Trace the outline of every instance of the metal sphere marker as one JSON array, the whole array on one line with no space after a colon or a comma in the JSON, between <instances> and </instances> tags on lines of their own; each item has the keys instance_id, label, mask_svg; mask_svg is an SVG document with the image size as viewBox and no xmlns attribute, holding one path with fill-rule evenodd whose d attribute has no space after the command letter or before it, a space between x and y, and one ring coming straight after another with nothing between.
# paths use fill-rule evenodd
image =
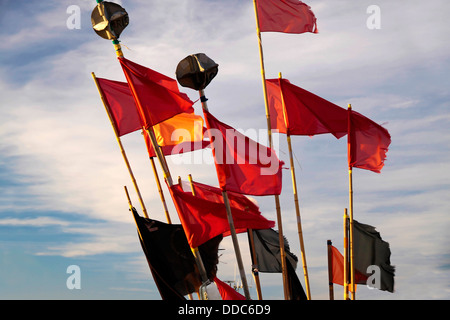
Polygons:
<instances>
[{"instance_id":1,"label":"metal sphere marker","mask_svg":"<svg viewBox=\"0 0 450 320\"><path fill-rule=\"evenodd\" d=\"M190 88L196 90L201 90L207 87L207 86L218 73L218 64L216 63L205 54L203 53L196 53L188 56L180 61L176 69L176 76L177 80L181 86Z\"/></svg>"},{"instance_id":2,"label":"metal sphere marker","mask_svg":"<svg viewBox=\"0 0 450 320\"><path fill-rule=\"evenodd\" d=\"M101 37L108 40L117 40L124 29L128 26L129 22L128 12L123 8L119 5L115 3L99 0L97 0L97 5L92 12L91 17L91 21L94 31Z\"/></svg>"}]
</instances>

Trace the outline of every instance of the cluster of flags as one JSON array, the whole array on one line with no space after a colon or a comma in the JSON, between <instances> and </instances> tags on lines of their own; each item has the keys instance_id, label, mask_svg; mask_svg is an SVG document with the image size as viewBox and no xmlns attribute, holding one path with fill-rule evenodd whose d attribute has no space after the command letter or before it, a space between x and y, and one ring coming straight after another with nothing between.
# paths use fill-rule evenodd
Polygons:
<instances>
[{"instance_id":1,"label":"cluster of flags","mask_svg":"<svg viewBox=\"0 0 450 320\"><path fill-rule=\"evenodd\" d=\"M274 150L254 141L213 116L208 110L204 110L204 119L194 113L193 103L187 95L179 91L176 80L120 56L119 61L125 75L127 82L96 78L100 93L118 139L122 136L142 129L150 159L156 157L159 149L164 156L210 147L214 156L219 188L192 181L188 187L182 183L174 184L166 180L171 197L175 205L181 225L168 224L142 217L132 208L138 231L140 241L154 279L163 299L183 299L187 295L197 292L204 281L198 266L193 249L199 250L208 280L215 282L223 299L239 299L246 298L217 278L218 248L221 240L232 232L227 215L227 200L232 213L234 232L251 232L255 243L250 248L259 272L281 272L281 249L285 251L289 290L291 299L303 299L307 298L295 271L298 259L290 250L286 238L282 248L278 233L274 230L275 222L266 219L261 213L258 205L246 195L264 196L281 194L283 161L278 158ZM283 79L265 79L271 127L289 135L313 135L331 133L338 139L348 134L348 156L349 166L379 172L382 168L391 139L387 130L366 117L352 110L340 107ZM297 0L254 0L259 32L317 33L316 19L309 6ZM393 270L389 262L390 252L372 227L355 222L355 230L361 230L358 243L362 249L355 253L361 263L362 279L366 280L364 268L368 262L384 265L383 289L390 291L393 287ZM340 276L342 259L337 249L333 249L333 272L336 283L343 283ZM376 249L372 251L364 249L369 246ZM186 134L175 134L181 129ZM156 145L152 140L155 135ZM225 201L224 192L228 195Z\"/></svg>"}]
</instances>

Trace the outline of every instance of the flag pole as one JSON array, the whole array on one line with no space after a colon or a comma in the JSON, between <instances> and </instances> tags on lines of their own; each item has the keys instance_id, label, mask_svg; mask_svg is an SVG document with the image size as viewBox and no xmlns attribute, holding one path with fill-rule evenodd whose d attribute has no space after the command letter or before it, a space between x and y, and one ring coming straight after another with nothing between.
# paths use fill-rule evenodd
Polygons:
<instances>
[{"instance_id":1,"label":"flag pole","mask_svg":"<svg viewBox=\"0 0 450 320\"><path fill-rule=\"evenodd\" d=\"M355 281L354 262L354 257L353 234L353 187L352 170L352 166L350 163L351 143L351 113L352 109L351 104L348 104L348 144L347 142L348 151L349 169L348 167L349 181L349 219L350 223L349 227L350 247L350 253L349 251L350 257L350 289L352 292L352 300L356 299Z\"/></svg>"},{"instance_id":2,"label":"flag pole","mask_svg":"<svg viewBox=\"0 0 450 320\"><path fill-rule=\"evenodd\" d=\"M298 233L300 245L302 261L305 284L308 301L311 299L309 279L306 259L306 255L304 243L300 211L295 170L294 163L292 147L291 142L291 137L288 129L286 134L289 153L290 161L290 165L293 188L293 192L295 208L296 212L297 224ZM286 128L288 128L287 121L285 104L283 94L281 87L281 83L282 75L280 71L279 75L280 95L282 100L284 119Z\"/></svg>"},{"instance_id":3,"label":"flag pole","mask_svg":"<svg viewBox=\"0 0 450 320\"><path fill-rule=\"evenodd\" d=\"M159 194L160 194L161 202L162 202L166 218L168 224L172 224L168 209L163 191L161 185L158 173L156 167L153 157L150 157L150 160L155 178Z\"/></svg>"},{"instance_id":4,"label":"flag pole","mask_svg":"<svg viewBox=\"0 0 450 320\"><path fill-rule=\"evenodd\" d=\"M90 72L93 78L106 112L110 121L112 127L121 152L123 158L127 167L129 173L133 184L137 193L143 212L144 216L149 219L148 214L137 183L134 174L132 170L122 143L116 126L113 118L108 107L105 97L96 77L94 72Z\"/></svg>"},{"instance_id":5,"label":"flag pole","mask_svg":"<svg viewBox=\"0 0 450 320\"><path fill-rule=\"evenodd\" d=\"M235 228L232 214L227 191L222 189L222 194L227 214L227 217L230 229L232 241L239 270L240 276L241 278L245 296L247 300L251 299L245 272L240 249ZM209 112L206 100L204 89L199 90L201 104L203 110Z\"/></svg>"},{"instance_id":6,"label":"flag pole","mask_svg":"<svg viewBox=\"0 0 450 320\"><path fill-rule=\"evenodd\" d=\"M344 268L343 275L344 299L345 300L349 300L349 283L348 278L349 274L348 253L348 240L349 227L348 229L349 218L347 213L347 209L346 207L344 211L343 222L343 232L344 230L343 245L344 250L343 259L343 270Z\"/></svg>"},{"instance_id":7,"label":"flag pole","mask_svg":"<svg viewBox=\"0 0 450 320\"><path fill-rule=\"evenodd\" d=\"M255 281L258 299L258 300L262 300L262 295L260 282L257 268L256 263L256 255L254 247L254 241L253 236L252 229L248 229L247 231L249 239L249 244L251 248L252 254L252 262L253 264L252 269L252 273ZM195 188L194 188L192 176L191 174L188 174L188 178L193 196L196 196Z\"/></svg>"},{"instance_id":8,"label":"flag pole","mask_svg":"<svg viewBox=\"0 0 450 320\"><path fill-rule=\"evenodd\" d=\"M329 294L330 300L334 300L334 292L333 277L333 273L332 254L332 242L331 240L327 240L327 247L328 265L328 269L329 289Z\"/></svg>"},{"instance_id":9,"label":"flag pole","mask_svg":"<svg viewBox=\"0 0 450 320\"><path fill-rule=\"evenodd\" d=\"M265 72L261 34L259 25L259 21L257 7L257 0L253 0L255 13L256 23L256 28L258 41L260 60L262 81L264 98L266 117L268 132L269 147L272 148L272 135L270 115L269 108L267 90ZM284 246L284 240L279 196L275 194L275 204L277 216L277 220L279 236L280 248L280 254L282 270L283 285L285 300L289 299L288 279L286 263L286 258Z\"/></svg>"},{"instance_id":10,"label":"flag pole","mask_svg":"<svg viewBox=\"0 0 450 320\"><path fill-rule=\"evenodd\" d=\"M152 129L146 129L144 128L147 132L149 136L151 144L157 156L163 171L164 178L169 188L173 186L173 182L166 160L164 155L161 149L158 144L154 133ZM205 283L209 280L199 251L197 247L193 248L191 246L191 250L193 254L201 276L202 282Z\"/></svg>"},{"instance_id":11,"label":"flag pole","mask_svg":"<svg viewBox=\"0 0 450 320\"><path fill-rule=\"evenodd\" d=\"M258 266L256 254L255 250L254 239L253 230L248 228L247 232L249 241L249 245L251 249L252 270L252 274L255 282L258 300L263 300L262 295L261 285L260 282Z\"/></svg>"}]
</instances>

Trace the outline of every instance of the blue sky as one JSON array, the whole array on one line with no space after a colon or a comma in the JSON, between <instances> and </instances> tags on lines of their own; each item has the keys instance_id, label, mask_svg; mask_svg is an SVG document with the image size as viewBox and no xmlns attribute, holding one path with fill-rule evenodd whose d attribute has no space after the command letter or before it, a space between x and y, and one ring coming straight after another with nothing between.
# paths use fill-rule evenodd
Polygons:
<instances>
[{"instance_id":1,"label":"blue sky","mask_svg":"<svg viewBox=\"0 0 450 320\"><path fill-rule=\"evenodd\" d=\"M0 91L0 299L160 299L138 241L123 189L124 184L131 190L131 182L90 73L95 72L97 76L123 81L124 77L110 42L95 36L89 18L96 1L14 1L2 0L0 14ZM355 220L375 226L391 247L391 263L396 266L396 292L392 294L360 287L359 299L450 299L449 253L450 103L448 22L446 14L450 8L448 1L330 1L309 0L309 4L317 16L319 34L292 35L276 33L262 34L267 78L276 78L279 72L293 83L344 107L351 103L353 108L386 127L393 138L382 174L354 169ZM191 53L204 52L219 64L219 73L206 90L210 111L229 125L246 130L266 128L252 0L217 1L205 0L121 1L130 17L130 25L121 35L124 53L127 58L173 77L177 63ZM313 299L328 299L326 240L331 239L337 248L342 249L342 215L348 204L348 180L346 162L346 140L324 135L313 137L293 137L305 245ZM165 221L150 165L140 133L123 136L123 142L151 217ZM285 170L281 200L284 230L294 253L300 256L290 174ZM179 164L184 158L169 158L169 165L173 176L192 174L200 182L217 185L214 166L210 164ZM230 239L224 239L223 255L219 264L219 279L235 279L234 256ZM280 275L261 274L263 297L281 299ZM79 265L81 272L81 289L69 290L66 285L69 265ZM371 30L366 25L369 5L377 5L381 11L381 29ZM266 217L276 221L273 197L257 197L261 210ZM80 29L68 29L66 22L70 15L66 11L70 5L80 6ZM289 164L285 135L276 135L280 158ZM245 238L240 237L246 270L250 274L249 255ZM198 98L196 92L182 88L194 101ZM178 221L172 204L168 207L173 220ZM341 299L341 287L335 286L336 298ZM131 192L133 203L138 207L137 197ZM211 154L199 153L207 161Z\"/></svg>"}]
</instances>

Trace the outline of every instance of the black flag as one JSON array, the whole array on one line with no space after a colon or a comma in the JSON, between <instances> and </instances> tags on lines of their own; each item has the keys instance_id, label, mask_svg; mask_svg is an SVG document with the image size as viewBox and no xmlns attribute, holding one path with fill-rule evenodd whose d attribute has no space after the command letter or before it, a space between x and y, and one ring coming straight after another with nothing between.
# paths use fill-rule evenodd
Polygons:
<instances>
[{"instance_id":1,"label":"black flag","mask_svg":"<svg viewBox=\"0 0 450 320\"><path fill-rule=\"evenodd\" d=\"M357 222L358 221L353 220L353 233L354 259L355 269L360 270L361 272L369 277L372 273L365 273L369 266L378 266L380 270L380 283L374 283L375 287L381 290L392 292L394 291L394 283L395 267L390 264L390 257L391 253L389 243L382 240L379 232L375 230L375 227Z\"/></svg>"},{"instance_id":2,"label":"black flag","mask_svg":"<svg viewBox=\"0 0 450 320\"><path fill-rule=\"evenodd\" d=\"M253 230L255 251L257 262L256 261L258 272L277 273L282 272L279 236L278 232L272 229L263 229L261 230ZM290 294L292 300L307 300L307 297L295 271L298 260L297 256L290 252L289 244L286 238L284 238L285 249L287 270Z\"/></svg>"},{"instance_id":3,"label":"black flag","mask_svg":"<svg viewBox=\"0 0 450 320\"><path fill-rule=\"evenodd\" d=\"M133 214L138 230L140 241L154 279L163 300L185 300L184 296L190 293L197 291L201 283L201 278L196 265L195 260L186 238L185 234L181 225L163 223L155 220L143 218L139 216L135 208L133 208ZM218 259L218 247L223 237L219 236L212 239L199 247L199 249L209 279L213 280L216 275Z\"/></svg>"}]
</instances>

